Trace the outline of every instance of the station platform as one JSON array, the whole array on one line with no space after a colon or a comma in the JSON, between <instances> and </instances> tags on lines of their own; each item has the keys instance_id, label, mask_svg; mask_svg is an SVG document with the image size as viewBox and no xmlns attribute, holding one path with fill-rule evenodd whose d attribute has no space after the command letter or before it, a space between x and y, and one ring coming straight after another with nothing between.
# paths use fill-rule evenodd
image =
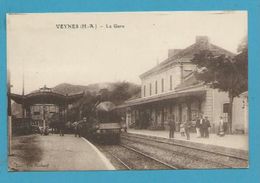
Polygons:
<instances>
[{"instance_id":1,"label":"station platform","mask_svg":"<svg viewBox=\"0 0 260 183\"><path fill-rule=\"evenodd\" d=\"M60 136L57 134L50 134L47 136L42 136L37 134L37 135L18 136L13 138L12 145L12 153L13 155L9 157L9 169L13 171L48 171L57 170L55 171L64 170L112 170L116 169L113 166L97 148L84 138L79 138L72 135L65 134L64 136Z\"/></svg>"},{"instance_id":2,"label":"station platform","mask_svg":"<svg viewBox=\"0 0 260 183\"><path fill-rule=\"evenodd\" d=\"M248 152L248 143L249 145L248 136L246 135L226 135L222 137L219 136L215 134L211 134L210 133L209 138L200 138L196 137L196 133L190 133L190 140L187 140L185 136L181 136L180 132L175 132L174 135L174 139L178 140L179 141L185 141L191 143L193 142L197 144L210 145L217 146L245 151ZM166 138L164 139L169 139L169 132L168 130L164 130L158 131L159 130L153 131L151 130L127 129L127 132L131 134L137 134L155 137Z\"/></svg>"}]
</instances>

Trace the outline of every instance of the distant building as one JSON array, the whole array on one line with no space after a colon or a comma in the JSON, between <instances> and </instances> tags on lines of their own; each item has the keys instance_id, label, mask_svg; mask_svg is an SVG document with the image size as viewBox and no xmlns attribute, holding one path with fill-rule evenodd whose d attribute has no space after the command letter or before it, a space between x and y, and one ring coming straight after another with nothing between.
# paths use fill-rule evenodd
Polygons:
<instances>
[{"instance_id":1,"label":"distant building","mask_svg":"<svg viewBox=\"0 0 260 183\"><path fill-rule=\"evenodd\" d=\"M185 49L169 50L168 58L153 68L140 75L141 83L141 98L134 99L126 101L125 104L118 108L126 108L126 120L129 126L134 124L142 128L161 129L168 128L168 119L170 115L174 115L175 121L178 124L187 120L195 122L196 117L201 113L209 118L212 127L210 132L216 132L218 128L219 118L222 115L227 123L228 121L228 110L229 100L227 92L220 92L216 89L210 88L197 80L193 74L193 71L198 67L190 62L195 54L200 52L202 50L210 50L215 55L225 54L225 55L233 58L234 54L224 49L210 43L208 37L204 36L197 36L195 43ZM244 106L241 104L242 98L236 98L234 102L233 115L233 122L232 126L235 131L247 132L247 121L243 120L239 120L236 118L237 114Z\"/></svg>"},{"instance_id":2,"label":"distant building","mask_svg":"<svg viewBox=\"0 0 260 183\"><path fill-rule=\"evenodd\" d=\"M84 93L81 93L69 95L65 95L55 92L50 88L45 86L37 90L26 95L20 95L12 93L10 95L10 99L14 101L16 104L20 104L21 110L12 111L16 113L11 115L15 120L17 124L21 121L26 121L31 123L35 125L43 126L43 122L46 126L53 120L57 120L57 121L67 123L67 116L69 105L77 101L82 98Z\"/></svg>"},{"instance_id":3,"label":"distant building","mask_svg":"<svg viewBox=\"0 0 260 183\"><path fill-rule=\"evenodd\" d=\"M30 113L31 118L33 121L35 125L43 126L43 119L47 120L46 121L46 122L50 122L54 114L59 115L59 107L57 105L51 104L36 104L31 106L30 105L30 109L31 115Z\"/></svg>"}]
</instances>

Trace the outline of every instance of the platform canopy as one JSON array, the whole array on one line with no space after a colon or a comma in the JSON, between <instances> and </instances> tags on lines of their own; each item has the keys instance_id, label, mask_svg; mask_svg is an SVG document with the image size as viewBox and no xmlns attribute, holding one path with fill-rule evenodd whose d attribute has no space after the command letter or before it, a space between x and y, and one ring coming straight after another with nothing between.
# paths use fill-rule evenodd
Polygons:
<instances>
[{"instance_id":1,"label":"platform canopy","mask_svg":"<svg viewBox=\"0 0 260 183\"><path fill-rule=\"evenodd\" d=\"M157 96L146 98L140 98L132 100L126 101L126 103L119 106L117 106L117 109L128 107L141 105L144 104L150 104L156 102L161 102L169 100L177 99L181 99L187 97L196 97L205 96L207 90L203 89L202 90L186 91L173 92L159 95Z\"/></svg>"},{"instance_id":2,"label":"platform canopy","mask_svg":"<svg viewBox=\"0 0 260 183\"><path fill-rule=\"evenodd\" d=\"M47 88L46 86L34 92L30 93L26 95L21 95L12 93L10 94L10 98L16 102L16 103L26 105L43 104L47 104L66 105L71 104L83 97L84 93L84 92L77 94L69 95L65 95L55 92L50 88Z\"/></svg>"}]
</instances>

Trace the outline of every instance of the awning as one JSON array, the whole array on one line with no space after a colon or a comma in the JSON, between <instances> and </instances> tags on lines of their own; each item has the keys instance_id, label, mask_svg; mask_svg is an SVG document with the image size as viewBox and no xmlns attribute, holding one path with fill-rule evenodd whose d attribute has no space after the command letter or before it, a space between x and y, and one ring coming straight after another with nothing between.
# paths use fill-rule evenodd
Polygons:
<instances>
[{"instance_id":1,"label":"awning","mask_svg":"<svg viewBox=\"0 0 260 183\"><path fill-rule=\"evenodd\" d=\"M9 97L17 103L26 105L41 104L55 104L59 105L70 104L78 100L83 97L84 93L82 93L71 95L63 95L58 93L52 92L35 92L22 96L24 95L20 95L11 93L9 96Z\"/></svg>"},{"instance_id":2,"label":"awning","mask_svg":"<svg viewBox=\"0 0 260 183\"><path fill-rule=\"evenodd\" d=\"M200 97L206 94L206 90L197 90L195 91L186 91L170 93L154 96L150 97L142 98L126 101L126 103L119 106L116 107L118 108L122 108L134 106L156 102L164 101L167 100L180 98L187 97Z\"/></svg>"}]
</instances>

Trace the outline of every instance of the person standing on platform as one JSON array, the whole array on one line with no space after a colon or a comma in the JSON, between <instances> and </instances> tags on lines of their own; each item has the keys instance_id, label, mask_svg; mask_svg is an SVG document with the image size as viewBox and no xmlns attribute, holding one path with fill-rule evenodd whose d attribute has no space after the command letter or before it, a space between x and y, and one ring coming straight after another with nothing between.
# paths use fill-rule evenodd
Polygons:
<instances>
[{"instance_id":1,"label":"person standing on platform","mask_svg":"<svg viewBox=\"0 0 260 183\"><path fill-rule=\"evenodd\" d=\"M209 129L211 126L207 116L206 115L204 120L203 121L202 127L203 129L203 133L204 131L203 137L208 138L209 138Z\"/></svg>"},{"instance_id":2,"label":"person standing on platform","mask_svg":"<svg viewBox=\"0 0 260 183\"><path fill-rule=\"evenodd\" d=\"M72 125L75 137L79 136L78 135L77 128L77 123L79 122L76 121L72 123Z\"/></svg>"},{"instance_id":3,"label":"person standing on platform","mask_svg":"<svg viewBox=\"0 0 260 183\"><path fill-rule=\"evenodd\" d=\"M64 122L60 122L59 127L59 132L60 136L64 136L64 132L65 126Z\"/></svg>"},{"instance_id":4,"label":"person standing on platform","mask_svg":"<svg viewBox=\"0 0 260 183\"><path fill-rule=\"evenodd\" d=\"M204 119L202 114L200 114L199 124L200 126L200 136L203 137L205 136L205 132L203 126L203 122L204 124L205 119Z\"/></svg>"},{"instance_id":5,"label":"person standing on platform","mask_svg":"<svg viewBox=\"0 0 260 183\"><path fill-rule=\"evenodd\" d=\"M185 133L184 124L185 123L181 122L180 127L180 132L181 136L185 136Z\"/></svg>"},{"instance_id":6,"label":"person standing on platform","mask_svg":"<svg viewBox=\"0 0 260 183\"><path fill-rule=\"evenodd\" d=\"M222 116L220 116L219 126L218 135L220 136L224 136L225 135L224 126L224 121Z\"/></svg>"},{"instance_id":7,"label":"person standing on platform","mask_svg":"<svg viewBox=\"0 0 260 183\"><path fill-rule=\"evenodd\" d=\"M190 140L190 132L191 122L187 120L184 122L184 127L185 133L187 140Z\"/></svg>"},{"instance_id":8,"label":"person standing on platform","mask_svg":"<svg viewBox=\"0 0 260 183\"><path fill-rule=\"evenodd\" d=\"M200 116L198 116L196 122L195 126L196 130L197 138L200 138L201 136L201 127L200 120L201 120Z\"/></svg>"},{"instance_id":9,"label":"person standing on platform","mask_svg":"<svg viewBox=\"0 0 260 183\"><path fill-rule=\"evenodd\" d=\"M168 123L169 121L170 130L169 134L169 138L174 138L175 124L174 114L173 116L172 114L169 118L169 119Z\"/></svg>"},{"instance_id":10,"label":"person standing on platform","mask_svg":"<svg viewBox=\"0 0 260 183\"><path fill-rule=\"evenodd\" d=\"M80 122L77 127L78 129L78 133L79 137L81 137L85 135L84 130L85 128L83 127L87 125L87 117L85 117L84 116L83 121Z\"/></svg>"},{"instance_id":11,"label":"person standing on platform","mask_svg":"<svg viewBox=\"0 0 260 183\"><path fill-rule=\"evenodd\" d=\"M82 125L82 121L78 121L76 128L76 137L81 137L81 131Z\"/></svg>"},{"instance_id":12,"label":"person standing on platform","mask_svg":"<svg viewBox=\"0 0 260 183\"><path fill-rule=\"evenodd\" d=\"M124 117L121 117L121 127L125 133L126 131L127 133L127 129L126 120Z\"/></svg>"}]
</instances>

